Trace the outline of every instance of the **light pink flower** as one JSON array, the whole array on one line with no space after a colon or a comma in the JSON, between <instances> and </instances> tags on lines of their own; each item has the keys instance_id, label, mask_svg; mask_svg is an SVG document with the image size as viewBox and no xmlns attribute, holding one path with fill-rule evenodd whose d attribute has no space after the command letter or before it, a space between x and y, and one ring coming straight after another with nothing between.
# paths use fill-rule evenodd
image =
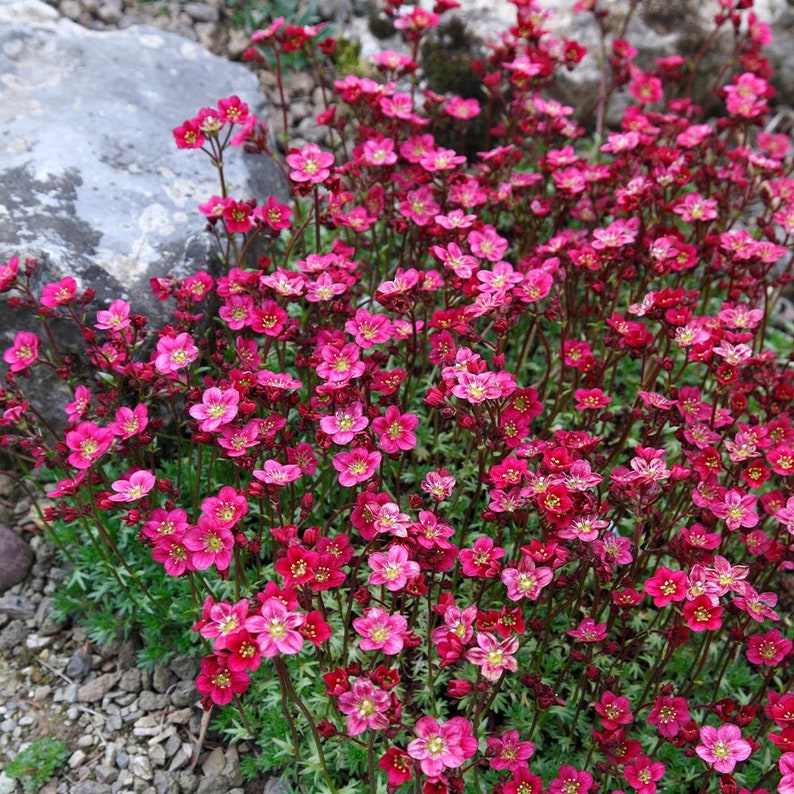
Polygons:
<instances>
[{"instance_id":1,"label":"light pink flower","mask_svg":"<svg viewBox=\"0 0 794 794\"><path fill-rule=\"evenodd\" d=\"M259 613L248 618L245 622L245 629L254 634L258 646L263 657L270 658L282 653L289 655L297 653L302 648L304 639L298 630L304 621L304 616L300 613L289 610L282 600L276 597L266 598L260 609Z\"/></svg>"},{"instance_id":2,"label":"light pink flower","mask_svg":"<svg viewBox=\"0 0 794 794\"><path fill-rule=\"evenodd\" d=\"M189 410L189 415L200 422L199 428L203 432L213 432L223 425L229 424L237 415L240 396L236 390L231 388L223 391L216 387L209 387L202 395L202 403L191 406Z\"/></svg>"},{"instance_id":3,"label":"light pink flower","mask_svg":"<svg viewBox=\"0 0 794 794\"><path fill-rule=\"evenodd\" d=\"M278 461L274 459L268 459L263 464L263 468L252 471L253 476L257 479L268 484L283 486L300 478L302 474L300 467L294 464L282 464Z\"/></svg>"},{"instance_id":4,"label":"light pink flower","mask_svg":"<svg viewBox=\"0 0 794 794\"><path fill-rule=\"evenodd\" d=\"M523 556L517 566L503 569L501 573L501 579L507 588L507 597L514 602L527 598L534 601L539 597L541 589L550 583L553 577L552 569L545 567L536 568L534 561L529 556Z\"/></svg>"},{"instance_id":5,"label":"light pink flower","mask_svg":"<svg viewBox=\"0 0 794 794\"><path fill-rule=\"evenodd\" d=\"M151 472L144 470L140 470L133 473L126 478L117 480L111 484L111 489L116 492L108 497L110 501L119 502L132 502L142 498L150 492L156 483L156 478Z\"/></svg>"},{"instance_id":6,"label":"light pink flower","mask_svg":"<svg viewBox=\"0 0 794 794\"><path fill-rule=\"evenodd\" d=\"M130 321L129 316L131 308L130 304L122 300L119 299L112 301L108 309L98 311L96 317L97 322L95 323L94 327L101 330L114 330L118 331L130 326Z\"/></svg>"},{"instance_id":7,"label":"light pink flower","mask_svg":"<svg viewBox=\"0 0 794 794\"><path fill-rule=\"evenodd\" d=\"M466 654L467 660L481 667L483 677L490 681L497 681L505 670L509 672L516 672L518 665L515 656L519 643L518 637L512 636L502 640L496 635L486 632L477 632L476 641L479 647L468 650Z\"/></svg>"},{"instance_id":8,"label":"light pink flower","mask_svg":"<svg viewBox=\"0 0 794 794\"><path fill-rule=\"evenodd\" d=\"M163 336L158 341L154 357L154 368L162 374L171 375L188 366L198 357L198 349L189 334L181 333L174 337Z\"/></svg>"},{"instance_id":9,"label":"light pink flower","mask_svg":"<svg viewBox=\"0 0 794 794\"><path fill-rule=\"evenodd\" d=\"M362 638L358 646L364 651L379 650L388 655L396 655L403 649L404 643L403 636L407 629L407 620L400 614L391 615L380 607L373 607L364 610L364 616L353 620L353 627Z\"/></svg>"},{"instance_id":10,"label":"light pink flower","mask_svg":"<svg viewBox=\"0 0 794 794\"><path fill-rule=\"evenodd\" d=\"M403 589L410 579L417 577L421 571L418 563L410 559L408 550L403 545L395 544L388 549L386 554L377 551L368 557L368 564L372 570L368 580L369 584L376 585L385 584L387 589L391 592L396 592Z\"/></svg>"},{"instance_id":11,"label":"light pink flower","mask_svg":"<svg viewBox=\"0 0 794 794\"><path fill-rule=\"evenodd\" d=\"M369 424L369 420L363 413L363 407L361 403L356 401L328 416L323 416L320 420L320 429L325 433L330 436L335 444L342 445L349 443L355 435L365 429Z\"/></svg>"},{"instance_id":12,"label":"light pink flower","mask_svg":"<svg viewBox=\"0 0 794 794\"><path fill-rule=\"evenodd\" d=\"M376 730L385 729L390 724L386 713L391 705L391 698L388 693L374 686L369 679L362 677L355 680L350 690L342 693L337 700L340 711L348 716L346 725L348 736L359 735L369 728Z\"/></svg>"},{"instance_id":13,"label":"light pink flower","mask_svg":"<svg viewBox=\"0 0 794 794\"><path fill-rule=\"evenodd\" d=\"M698 756L718 772L728 774L733 771L737 763L746 760L752 752L752 748L749 742L742 738L740 727L729 723L716 728L707 725L700 728L701 743L694 748Z\"/></svg>"},{"instance_id":14,"label":"light pink flower","mask_svg":"<svg viewBox=\"0 0 794 794\"><path fill-rule=\"evenodd\" d=\"M68 462L77 469L87 469L110 447L114 439L113 432L108 428L102 428L91 422L83 422L74 429L66 433L66 445L72 451L68 458Z\"/></svg>"},{"instance_id":15,"label":"light pink flower","mask_svg":"<svg viewBox=\"0 0 794 794\"><path fill-rule=\"evenodd\" d=\"M461 767L466 759L472 757L477 749L477 740L471 735L471 724L464 717L455 717L442 724L431 716L425 716L418 720L415 727L417 738L411 741L406 748L408 754L413 758L420 761L422 772L429 777L437 777L443 773L444 769Z\"/></svg>"},{"instance_id":16,"label":"light pink flower","mask_svg":"<svg viewBox=\"0 0 794 794\"><path fill-rule=\"evenodd\" d=\"M308 143L298 151L294 151L285 158L291 169L289 176L294 182L307 182L311 184L317 184L322 182L330 176L330 168L334 162L334 157L332 153L322 151L318 145L313 143Z\"/></svg>"}]
</instances>

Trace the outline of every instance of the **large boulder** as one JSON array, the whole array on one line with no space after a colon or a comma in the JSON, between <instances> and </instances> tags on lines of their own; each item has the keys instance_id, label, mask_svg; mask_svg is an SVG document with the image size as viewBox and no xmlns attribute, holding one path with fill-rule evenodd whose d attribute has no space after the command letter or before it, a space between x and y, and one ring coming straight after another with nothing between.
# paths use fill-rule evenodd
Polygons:
<instances>
[{"instance_id":1,"label":"large boulder","mask_svg":"<svg viewBox=\"0 0 794 794\"><path fill-rule=\"evenodd\" d=\"M263 111L256 77L244 66L213 56L197 44L170 33L142 26L107 32L91 31L60 16L56 11L38 0L0 1L0 263L15 255L40 259L43 281L73 275L81 288L94 287L101 299L127 297L141 314L158 311L148 298L148 279L173 272L181 276L210 265L215 252L196 205L220 191L217 174L205 153L176 149L171 130L202 107L236 93L258 113ZM281 191L277 170L270 160L236 151L225 172L231 194L241 198ZM12 329L1 329L0 342L8 343Z\"/></svg>"}]
</instances>

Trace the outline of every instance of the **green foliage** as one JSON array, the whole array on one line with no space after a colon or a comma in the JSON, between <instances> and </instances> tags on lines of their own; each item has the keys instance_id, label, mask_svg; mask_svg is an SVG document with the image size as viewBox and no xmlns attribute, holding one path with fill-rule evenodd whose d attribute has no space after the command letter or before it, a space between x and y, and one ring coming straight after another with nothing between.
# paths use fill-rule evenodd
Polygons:
<instances>
[{"instance_id":1,"label":"green foliage","mask_svg":"<svg viewBox=\"0 0 794 794\"><path fill-rule=\"evenodd\" d=\"M11 761L6 765L4 771L7 776L20 782L24 791L31 792L38 791L63 765L69 755L69 749L65 742L48 736L40 739L35 739Z\"/></svg>"}]
</instances>

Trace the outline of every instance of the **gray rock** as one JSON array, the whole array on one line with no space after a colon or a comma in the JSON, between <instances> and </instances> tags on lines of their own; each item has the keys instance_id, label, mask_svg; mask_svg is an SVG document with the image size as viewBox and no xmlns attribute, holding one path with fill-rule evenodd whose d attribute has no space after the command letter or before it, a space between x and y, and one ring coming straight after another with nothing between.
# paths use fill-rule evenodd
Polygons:
<instances>
[{"instance_id":1,"label":"gray rock","mask_svg":"<svg viewBox=\"0 0 794 794\"><path fill-rule=\"evenodd\" d=\"M109 794L112 790L109 784L100 782L93 780L86 780L76 784L72 790L72 794Z\"/></svg>"},{"instance_id":2,"label":"gray rock","mask_svg":"<svg viewBox=\"0 0 794 794\"><path fill-rule=\"evenodd\" d=\"M90 653L83 649L79 649L74 653L66 667L65 673L68 677L79 680L84 679L90 672L92 664L92 658Z\"/></svg>"},{"instance_id":3,"label":"gray rock","mask_svg":"<svg viewBox=\"0 0 794 794\"><path fill-rule=\"evenodd\" d=\"M100 701L107 694L113 689L121 677L121 673L105 673L89 681L78 689L77 696L77 701L87 703Z\"/></svg>"},{"instance_id":4,"label":"gray rock","mask_svg":"<svg viewBox=\"0 0 794 794\"><path fill-rule=\"evenodd\" d=\"M172 671L166 667L157 667L154 671L152 678L152 685L155 691L161 693L165 693L176 681L176 677Z\"/></svg>"},{"instance_id":5,"label":"gray rock","mask_svg":"<svg viewBox=\"0 0 794 794\"><path fill-rule=\"evenodd\" d=\"M146 691L140 693L138 700L138 704L139 708L145 711L156 711L164 709L168 706L169 700L167 695Z\"/></svg>"},{"instance_id":6,"label":"gray rock","mask_svg":"<svg viewBox=\"0 0 794 794\"><path fill-rule=\"evenodd\" d=\"M179 681L172 690L170 696L170 701L172 705L178 708L185 707L195 702L198 698L198 694L193 681Z\"/></svg>"},{"instance_id":7,"label":"gray rock","mask_svg":"<svg viewBox=\"0 0 794 794\"><path fill-rule=\"evenodd\" d=\"M216 252L197 205L219 191L216 171L202 152L177 150L171 130L216 100L236 93L260 115L262 111L256 76L245 67L216 57L176 35L142 26L116 31L90 31L58 16L57 12L38 0L0 0L0 191L0 262L15 256L39 259L38 291L44 283L72 275L81 289L95 288L100 309L116 297L130 300L136 313L144 314L160 325L170 310L150 295L149 278L169 274L183 275L213 267ZM276 191L278 172L271 160L237 151L230 157L226 177L232 195L244 198ZM3 304L0 308L0 346L6 348L27 317ZM63 419L52 407L47 414ZM59 399L45 393L56 407Z\"/></svg>"},{"instance_id":8,"label":"gray rock","mask_svg":"<svg viewBox=\"0 0 794 794\"><path fill-rule=\"evenodd\" d=\"M202 778L198 785L197 794L228 794L230 786L227 780L221 774L215 774Z\"/></svg>"},{"instance_id":9,"label":"gray rock","mask_svg":"<svg viewBox=\"0 0 794 794\"><path fill-rule=\"evenodd\" d=\"M33 553L27 543L18 535L8 527L0 524L0 592L4 591L24 580L31 568L33 561Z\"/></svg>"},{"instance_id":10,"label":"gray rock","mask_svg":"<svg viewBox=\"0 0 794 794\"><path fill-rule=\"evenodd\" d=\"M9 595L0 597L0 613L4 613L12 619L26 620L32 618L35 613L35 607L29 598L23 595Z\"/></svg>"},{"instance_id":11,"label":"gray rock","mask_svg":"<svg viewBox=\"0 0 794 794\"><path fill-rule=\"evenodd\" d=\"M182 7L183 11L195 22L217 22L219 18L219 13L218 9L206 3L200 2L187 2Z\"/></svg>"},{"instance_id":12,"label":"gray rock","mask_svg":"<svg viewBox=\"0 0 794 794\"><path fill-rule=\"evenodd\" d=\"M19 647L24 646L28 634L28 630L25 622L18 620L12 620L0 633L0 650L7 650Z\"/></svg>"},{"instance_id":13,"label":"gray rock","mask_svg":"<svg viewBox=\"0 0 794 794\"><path fill-rule=\"evenodd\" d=\"M94 775L98 782L105 784L112 784L119 777L119 770L111 766L101 765L97 765L94 769Z\"/></svg>"},{"instance_id":14,"label":"gray rock","mask_svg":"<svg viewBox=\"0 0 794 794\"><path fill-rule=\"evenodd\" d=\"M137 669L131 669L124 672L119 682L119 687L124 691L130 693L137 693L141 691L141 671Z\"/></svg>"},{"instance_id":15,"label":"gray rock","mask_svg":"<svg viewBox=\"0 0 794 794\"><path fill-rule=\"evenodd\" d=\"M198 675L200 668L200 664L199 660L191 656L180 654L172 659L169 663L168 668L181 680L193 680Z\"/></svg>"},{"instance_id":16,"label":"gray rock","mask_svg":"<svg viewBox=\"0 0 794 794\"><path fill-rule=\"evenodd\" d=\"M4 772L0 772L0 794L13 794L16 790L16 780L10 778L6 776Z\"/></svg>"}]
</instances>

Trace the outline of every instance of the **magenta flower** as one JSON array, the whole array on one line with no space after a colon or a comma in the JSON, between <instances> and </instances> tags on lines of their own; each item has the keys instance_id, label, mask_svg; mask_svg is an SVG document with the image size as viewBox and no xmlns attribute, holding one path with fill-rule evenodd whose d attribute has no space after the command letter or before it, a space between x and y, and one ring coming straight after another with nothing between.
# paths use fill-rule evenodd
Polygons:
<instances>
[{"instance_id":1,"label":"magenta flower","mask_svg":"<svg viewBox=\"0 0 794 794\"><path fill-rule=\"evenodd\" d=\"M487 752L491 758L489 764L492 769L498 770L507 769L512 772L526 767L525 761L531 758L535 751L535 745L529 741L519 741L519 732L515 730L510 730L503 733L500 738L493 737L487 738Z\"/></svg>"},{"instance_id":2,"label":"magenta flower","mask_svg":"<svg viewBox=\"0 0 794 794\"><path fill-rule=\"evenodd\" d=\"M262 656L266 658L271 658L279 654L296 654L302 647L305 640L298 629L303 625L304 616L300 613L289 610L282 600L276 597L266 598L262 605L259 613L248 618L245 622L245 628L256 636L256 641Z\"/></svg>"},{"instance_id":3,"label":"magenta flower","mask_svg":"<svg viewBox=\"0 0 794 794\"><path fill-rule=\"evenodd\" d=\"M330 176L330 168L335 160L333 154L322 151L318 145L313 143L308 143L299 150L293 150L285 159L291 170L289 176L294 182L304 182L312 184L317 184L322 182Z\"/></svg>"},{"instance_id":4,"label":"magenta flower","mask_svg":"<svg viewBox=\"0 0 794 794\"><path fill-rule=\"evenodd\" d=\"M466 576L477 578L496 578L500 572L500 565L499 561L504 555L504 548L495 545L492 539L488 537L481 537L476 540L471 549L461 549L458 553L458 559L461 565L461 571Z\"/></svg>"},{"instance_id":5,"label":"magenta flower","mask_svg":"<svg viewBox=\"0 0 794 794\"><path fill-rule=\"evenodd\" d=\"M360 349L355 343L345 344L340 350L332 345L324 345L320 351L322 361L317 368L317 374L322 378L336 384L341 384L351 379L360 377L364 372L365 368L364 362L360 360Z\"/></svg>"},{"instance_id":6,"label":"magenta flower","mask_svg":"<svg viewBox=\"0 0 794 794\"><path fill-rule=\"evenodd\" d=\"M371 478L380 464L382 457L380 453L376 451L371 452L362 447L356 447L348 452L340 452L333 457L332 464L337 471L340 484L346 487L352 487Z\"/></svg>"},{"instance_id":7,"label":"magenta flower","mask_svg":"<svg viewBox=\"0 0 794 794\"><path fill-rule=\"evenodd\" d=\"M75 296L77 285L74 278L67 276L58 282L46 284L43 288L40 302L43 306L52 308L69 303Z\"/></svg>"},{"instance_id":8,"label":"magenta flower","mask_svg":"<svg viewBox=\"0 0 794 794\"><path fill-rule=\"evenodd\" d=\"M115 421L108 426L116 436L124 440L132 437L142 432L148 426L148 408L143 404L138 404L132 409L123 406L116 410Z\"/></svg>"},{"instance_id":9,"label":"magenta flower","mask_svg":"<svg viewBox=\"0 0 794 794\"><path fill-rule=\"evenodd\" d=\"M652 761L647 755L641 754L624 767L624 776L628 783L640 794L654 794L657 788L656 784L664 775L666 769L664 763Z\"/></svg>"},{"instance_id":10,"label":"magenta flower","mask_svg":"<svg viewBox=\"0 0 794 794\"><path fill-rule=\"evenodd\" d=\"M39 340L35 333L20 331L15 334L12 346L5 351L3 355L3 360L9 364L9 370L12 372L20 372L24 370L34 362L38 355L38 348Z\"/></svg>"},{"instance_id":11,"label":"magenta flower","mask_svg":"<svg viewBox=\"0 0 794 794\"><path fill-rule=\"evenodd\" d=\"M576 770L572 765L564 765L559 768L558 777L550 782L548 790L548 794L585 794L590 791L593 783L593 778L591 774L585 771Z\"/></svg>"},{"instance_id":12,"label":"magenta flower","mask_svg":"<svg viewBox=\"0 0 794 794\"><path fill-rule=\"evenodd\" d=\"M231 531L214 518L206 515L202 515L195 526L190 527L186 532L182 540L185 547L190 553L190 559L192 566L195 570L203 570L215 566L220 572L229 569L235 541Z\"/></svg>"},{"instance_id":13,"label":"magenta flower","mask_svg":"<svg viewBox=\"0 0 794 794\"><path fill-rule=\"evenodd\" d=\"M171 375L188 366L198 357L198 349L189 334L181 333L174 337L164 336L159 339L156 348L153 361L155 369L162 374Z\"/></svg>"},{"instance_id":14,"label":"magenta flower","mask_svg":"<svg viewBox=\"0 0 794 794\"><path fill-rule=\"evenodd\" d=\"M396 592L403 589L410 579L417 577L420 573L420 567L418 563L410 559L408 551L404 545L396 544L390 547L386 554L375 552L368 557L368 564L372 570L368 580L369 584L376 585L384 584L390 592Z\"/></svg>"},{"instance_id":15,"label":"magenta flower","mask_svg":"<svg viewBox=\"0 0 794 794\"><path fill-rule=\"evenodd\" d=\"M364 616L353 620L353 627L362 638L359 644L360 648L365 651L374 650L382 650L385 655L396 655L401 651L404 645L404 634L407 629L407 619L398 614L392 615L378 607L372 607L364 610Z\"/></svg>"},{"instance_id":16,"label":"magenta flower","mask_svg":"<svg viewBox=\"0 0 794 794\"><path fill-rule=\"evenodd\" d=\"M461 767L466 759L472 757L477 749L477 740L471 735L471 724L464 717L455 717L442 724L431 716L425 716L418 720L415 727L417 738L411 741L406 748L408 755L419 761L422 772L429 777L437 777L443 773L444 769Z\"/></svg>"},{"instance_id":17,"label":"magenta flower","mask_svg":"<svg viewBox=\"0 0 794 794\"><path fill-rule=\"evenodd\" d=\"M694 748L698 756L718 772L728 774L733 771L737 763L746 760L752 752L752 748L749 742L742 738L740 729L736 725L728 723L716 728L709 726L703 726L700 730L701 743Z\"/></svg>"},{"instance_id":18,"label":"magenta flower","mask_svg":"<svg viewBox=\"0 0 794 794\"><path fill-rule=\"evenodd\" d=\"M364 308L359 308L354 317L345 323L345 330L354 337L356 344L364 350L387 341L391 338L391 321L384 314L372 314Z\"/></svg>"},{"instance_id":19,"label":"magenta flower","mask_svg":"<svg viewBox=\"0 0 794 794\"><path fill-rule=\"evenodd\" d=\"M653 576L645 582L644 587L645 592L652 597L655 606L662 607L673 601L681 601L686 598L687 592L688 576L682 571L675 571L661 565Z\"/></svg>"},{"instance_id":20,"label":"magenta flower","mask_svg":"<svg viewBox=\"0 0 794 794\"><path fill-rule=\"evenodd\" d=\"M66 433L66 446L72 451L68 458L68 462L77 469L87 469L110 447L114 439L112 430L108 428L102 428L91 422L83 422L73 430Z\"/></svg>"},{"instance_id":21,"label":"magenta flower","mask_svg":"<svg viewBox=\"0 0 794 794\"><path fill-rule=\"evenodd\" d=\"M83 416L90 406L91 398L91 392L85 386L77 386L74 395L74 401L67 404L64 409L67 414L67 418L68 422L73 423Z\"/></svg>"},{"instance_id":22,"label":"magenta flower","mask_svg":"<svg viewBox=\"0 0 794 794\"><path fill-rule=\"evenodd\" d=\"M116 480L110 486L115 493L108 497L110 501L119 502L132 502L142 498L150 492L156 483L156 478L151 472L144 470L140 470L133 473L125 479Z\"/></svg>"},{"instance_id":23,"label":"magenta flower","mask_svg":"<svg viewBox=\"0 0 794 794\"><path fill-rule=\"evenodd\" d=\"M231 388L223 391L216 387L209 387L202 395L202 403L191 406L189 410L189 415L200 422L199 428L203 432L213 432L223 425L229 424L237 415L240 396L236 390Z\"/></svg>"},{"instance_id":24,"label":"magenta flower","mask_svg":"<svg viewBox=\"0 0 794 794\"><path fill-rule=\"evenodd\" d=\"M419 421L418 417L412 413L401 413L397 406L389 406L386 411L385 416L375 418L372 423L372 430L380 436L379 441L381 448L389 454L413 449L416 444L416 437L413 431L418 425Z\"/></svg>"},{"instance_id":25,"label":"magenta flower","mask_svg":"<svg viewBox=\"0 0 794 794\"><path fill-rule=\"evenodd\" d=\"M747 658L751 663L771 666L775 666L782 663L791 652L793 643L782 635L778 629L772 629L763 634L753 634L747 638Z\"/></svg>"},{"instance_id":26,"label":"magenta flower","mask_svg":"<svg viewBox=\"0 0 794 794\"><path fill-rule=\"evenodd\" d=\"M647 718L649 724L656 725L658 734L666 738L674 738L691 719L687 701L684 697L660 695L656 700L652 709Z\"/></svg>"},{"instance_id":27,"label":"magenta flower","mask_svg":"<svg viewBox=\"0 0 794 794\"><path fill-rule=\"evenodd\" d=\"M248 513L248 500L234 488L230 486L223 486L217 496L207 497L201 502L201 510L203 514L210 515L224 526L229 528L235 525L242 517Z\"/></svg>"},{"instance_id":28,"label":"magenta flower","mask_svg":"<svg viewBox=\"0 0 794 794\"><path fill-rule=\"evenodd\" d=\"M201 671L196 680L196 688L200 694L207 696L217 705L225 705L231 702L235 694L240 694L246 691L250 683L250 678L245 671L231 669L228 664L228 653L217 653L203 658L201 665Z\"/></svg>"},{"instance_id":29,"label":"magenta flower","mask_svg":"<svg viewBox=\"0 0 794 794\"><path fill-rule=\"evenodd\" d=\"M347 732L349 736L359 735L369 728L376 730L385 729L389 724L387 713L391 704L391 698L388 693L374 686L370 680L362 677L357 679L349 690L340 695L337 702L341 712L347 715Z\"/></svg>"},{"instance_id":30,"label":"magenta flower","mask_svg":"<svg viewBox=\"0 0 794 794\"><path fill-rule=\"evenodd\" d=\"M497 636L488 632L477 632L476 641L479 647L468 650L465 656L467 660L481 667L483 677L490 681L497 681L505 670L509 672L516 672L518 665L515 656L519 643L518 637L513 636L502 640Z\"/></svg>"},{"instance_id":31,"label":"magenta flower","mask_svg":"<svg viewBox=\"0 0 794 794\"><path fill-rule=\"evenodd\" d=\"M593 618L589 617L582 620L576 629L567 631L566 633L582 642L589 643L602 641L606 639L607 633L606 628L608 624L602 623L596 624Z\"/></svg>"}]
</instances>

